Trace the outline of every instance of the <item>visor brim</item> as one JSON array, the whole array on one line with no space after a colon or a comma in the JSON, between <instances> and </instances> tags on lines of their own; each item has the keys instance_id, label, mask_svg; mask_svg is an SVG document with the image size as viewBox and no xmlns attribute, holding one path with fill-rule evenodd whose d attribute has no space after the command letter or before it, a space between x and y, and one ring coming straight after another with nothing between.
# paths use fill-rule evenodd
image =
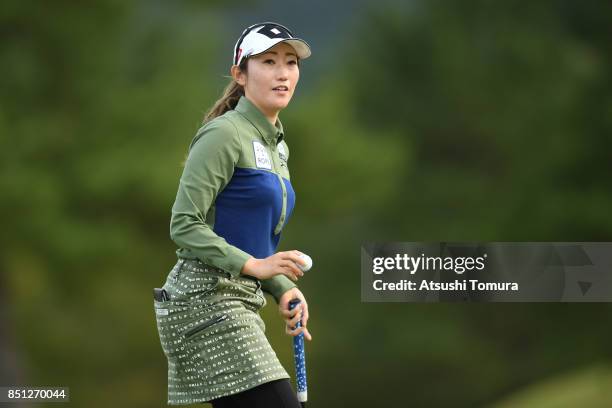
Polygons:
<instances>
[{"instance_id":1,"label":"visor brim","mask_svg":"<svg viewBox=\"0 0 612 408\"><path fill-rule=\"evenodd\" d=\"M279 43L283 42L288 44L293 47L296 52L299 59L303 59L307 58L311 55L311 51L309 45L303 40L298 38L294 38L286 39L279 38L278 41L274 42L265 49L250 55L253 56L258 55L264 53Z\"/></svg>"}]
</instances>

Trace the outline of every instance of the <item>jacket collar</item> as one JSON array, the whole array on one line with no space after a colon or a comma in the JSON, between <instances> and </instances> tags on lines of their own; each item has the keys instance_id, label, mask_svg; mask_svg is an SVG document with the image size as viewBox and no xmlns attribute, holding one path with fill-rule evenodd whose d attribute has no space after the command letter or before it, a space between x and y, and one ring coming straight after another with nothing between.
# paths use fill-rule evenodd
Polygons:
<instances>
[{"instance_id":1,"label":"jacket collar","mask_svg":"<svg viewBox=\"0 0 612 408\"><path fill-rule=\"evenodd\" d=\"M235 110L244 116L259 132L268 143L276 145L282 141L284 136L283 127L280 119L277 119L276 126L273 126L258 108L249 100L245 96L241 96L235 108Z\"/></svg>"}]
</instances>

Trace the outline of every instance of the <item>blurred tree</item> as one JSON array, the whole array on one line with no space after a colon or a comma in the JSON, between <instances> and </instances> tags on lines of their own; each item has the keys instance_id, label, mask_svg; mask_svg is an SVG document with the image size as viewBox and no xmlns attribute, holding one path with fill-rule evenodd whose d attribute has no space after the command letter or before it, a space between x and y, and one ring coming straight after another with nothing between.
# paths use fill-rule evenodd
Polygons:
<instances>
[{"instance_id":1,"label":"blurred tree","mask_svg":"<svg viewBox=\"0 0 612 408\"><path fill-rule=\"evenodd\" d=\"M609 240L612 231L609 165L612 102L610 98L610 3L601 2L544 1L540 2L420 1L377 4L348 36L353 47L342 47L316 85L281 114L291 151L289 166L299 199L280 249L302 248L315 258L314 273L300 283L310 300L315 341L308 346L313 404L324 406L376 406L384 395L388 405L469 406L488 404L544 377L601 360L610 361L611 329L592 322L607 319L609 305L430 305L360 304L359 299L359 247L365 240ZM168 236L169 217L184 154L206 108L217 98L226 81L218 70L218 37L235 36L217 15L221 2L124 2L100 0L81 5L65 2L4 2L0 8L0 167L0 212L5 233L0 236L0 285L8 296L0 298L3 327L12 327L29 383L68 385L73 389L73 406L157 406L166 398L165 363L155 329L149 288L160 285L174 261L174 246ZM271 341L287 368L292 367L289 344L273 306L263 311ZM2 332L4 355L16 353ZM308 59L302 73L308 76Z\"/></svg>"},{"instance_id":2,"label":"blurred tree","mask_svg":"<svg viewBox=\"0 0 612 408\"><path fill-rule=\"evenodd\" d=\"M610 6L604 2L577 3L550 1L537 3L472 1L459 3L416 1L405 7L372 7L369 16L351 35L352 48L338 56L335 69L320 81L320 93L306 102L309 121L295 125L299 150L294 148L292 170L297 174L318 175L297 183L299 195L309 203L295 218L309 217L309 228L299 232L299 243L310 233L327 239L309 242L326 275L320 278L329 289L313 287L318 315L333 311L332 321L321 323L329 335L317 355L315 371L342 382L315 382L323 404L374 406L382 394L393 400L390 405L406 401L415 406L479 405L561 370L611 358L606 344L612 339L612 331L593 322L604 319L610 311L609 304L577 305L357 305L359 259L355 251L363 241L376 239L413 241L512 240L586 241L610 240L612 223L607 210L612 204L609 173L610 117L610 50L604 38L610 38ZM351 384L362 383L367 377L370 392L353 396ZM349 152L326 148L331 137ZM362 205L368 194L377 197L372 207ZM590 343L589 350L576 349L579 341ZM408 400L395 393L407 389ZM313 152L326 152L315 162ZM342 164L342 170L334 168L328 161Z\"/></svg>"}]
</instances>

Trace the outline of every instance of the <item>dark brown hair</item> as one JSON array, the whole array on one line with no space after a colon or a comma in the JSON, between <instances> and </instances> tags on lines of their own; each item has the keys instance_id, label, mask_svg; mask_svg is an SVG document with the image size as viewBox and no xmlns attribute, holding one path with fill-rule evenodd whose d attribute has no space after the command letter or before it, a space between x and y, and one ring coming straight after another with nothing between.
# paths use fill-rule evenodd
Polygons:
<instances>
[{"instance_id":1,"label":"dark brown hair","mask_svg":"<svg viewBox=\"0 0 612 408\"><path fill-rule=\"evenodd\" d=\"M244 96L244 89L242 85L240 85L232 78L229 83L225 88L221 97L214 104L204 116L202 123L203 125L217 117L222 115L226 112L235 108L241 96ZM248 58L244 58L239 67L242 73L247 73L247 68ZM183 160L180 167L184 167L188 157L189 151L185 155Z\"/></svg>"},{"instance_id":2,"label":"dark brown hair","mask_svg":"<svg viewBox=\"0 0 612 408\"><path fill-rule=\"evenodd\" d=\"M242 85L240 85L232 78L230 82L223 91L221 98L219 98L205 115L203 119L203 124L217 117L222 115L226 112L235 108L241 96L244 96L244 89ZM247 68L248 58L244 58L239 65L239 70L245 74L247 73Z\"/></svg>"}]
</instances>

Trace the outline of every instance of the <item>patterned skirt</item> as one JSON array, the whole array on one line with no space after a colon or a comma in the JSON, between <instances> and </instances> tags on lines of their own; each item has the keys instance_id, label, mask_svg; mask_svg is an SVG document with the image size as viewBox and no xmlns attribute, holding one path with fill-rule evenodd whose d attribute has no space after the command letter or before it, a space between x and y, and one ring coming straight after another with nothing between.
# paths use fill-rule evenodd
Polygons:
<instances>
[{"instance_id":1,"label":"patterned skirt","mask_svg":"<svg viewBox=\"0 0 612 408\"><path fill-rule=\"evenodd\" d=\"M241 392L267 382L290 377L280 363L265 335L265 325L257 311L267 304L259 281L242 275L235 278L225 271L203 264L198 260L180 259L170 272L163 287L169 295L169 300L160 301L154 300L157 326L162 348L168 360L168 405L176 405L198 403Z\"/></svg>"}]
</instances>

